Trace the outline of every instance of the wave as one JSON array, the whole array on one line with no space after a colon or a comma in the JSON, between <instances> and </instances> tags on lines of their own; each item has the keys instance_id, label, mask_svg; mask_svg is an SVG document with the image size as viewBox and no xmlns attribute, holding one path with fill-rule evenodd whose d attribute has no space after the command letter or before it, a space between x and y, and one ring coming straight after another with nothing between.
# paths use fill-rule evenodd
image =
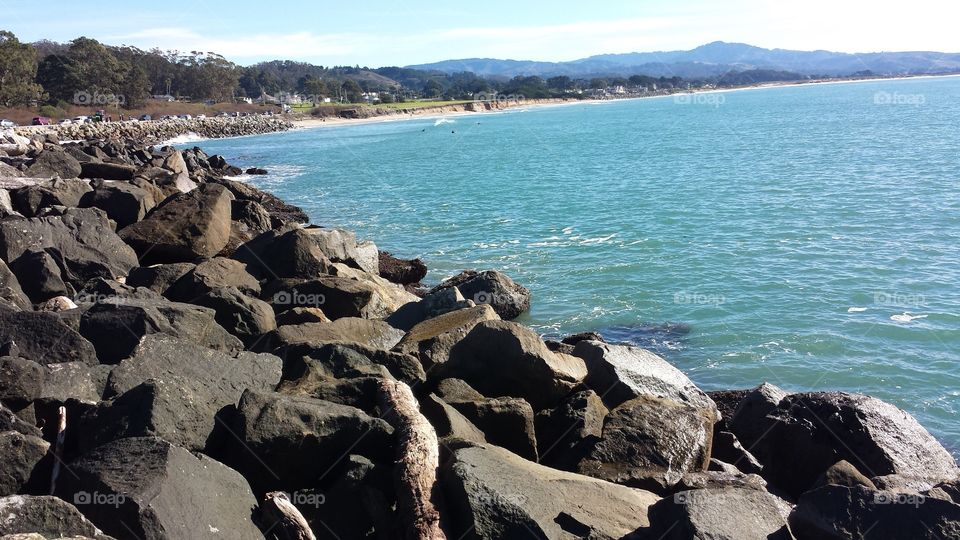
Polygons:
<instances>
[{"instance_id":1,"label":"wave","mask_svg":"<svg viewBox=\"0 0 960 540\"><path fill-rule=\"evenodd\" d=\"M891 315L890 320L897 322L909 323L917 319L922 319L927 318L927 315L913 315L907 312L902 313L904 314Z\"/></svg>"},{"instance_id":2,"label":"wave","mask_svg":"<svg viewBox=\"0 0 960 540\"><path fill-rule=\"evenodd\" d=\"M456 123L456 120L454 120L446 118L440 118L435 121L434 126L439 126L445 124L452 124Z\"/></svg>"},{"instance_id":3,"label":"wave","mask_svg":"<svg viewBox=\"0 0 960 540\"><path fill-rule=\"evenodd\" d=\"M196 142L205 141L209 139L208 137L204 137L194 132L188 132L188 133L177 136L160 143L160 146L175 145L194 143Z\"/></svg>"}]
</instances>

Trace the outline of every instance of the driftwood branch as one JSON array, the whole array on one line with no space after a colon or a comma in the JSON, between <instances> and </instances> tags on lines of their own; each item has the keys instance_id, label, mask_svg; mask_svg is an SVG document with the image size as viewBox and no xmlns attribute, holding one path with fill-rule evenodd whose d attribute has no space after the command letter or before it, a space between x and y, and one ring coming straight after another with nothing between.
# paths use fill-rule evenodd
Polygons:
<instances>
[{"instance_id":1,"label":"driftwood branch","mask_svg":"<svg viewBox=\"0 0 960 540\"><path fill-rule=\"evenodd\" d=\"M439 462L439 444L435 430L419 410L417 402L409 386L401 382L390 380L382 380L380 388L380 404L386 420L395 428L397 461L394 474L396 483L398 512L403 525L405 537L410 540L445 540L445 536L440 527L440 515L431 499L435 484Z\"/></svg>"},{"instance_id":2,"label":"driftwood branch","mask_svg":"<svg viewBox=\"0 0 960 540\"><path fill-rule=\"evenodd\" d=\"M261 509L264 521L270 529L270 533L273 537L283 540L317 540L309 526L308 522L284 492L268 492Z\"/></svg>"},{"instance_id":3,"label":"driftwood branch","mask_svg":"<svg viewBox=\"0 0 960 540\"><path fill-rule=\"evenodd\" d=\"M53 448L53 457L54 455L53 467L51 477L50 492L51 496L55 493L57 480L60 473L67 420L66 408L63 406L58 407L57 432Z\"/></svg>"}]
</instances>

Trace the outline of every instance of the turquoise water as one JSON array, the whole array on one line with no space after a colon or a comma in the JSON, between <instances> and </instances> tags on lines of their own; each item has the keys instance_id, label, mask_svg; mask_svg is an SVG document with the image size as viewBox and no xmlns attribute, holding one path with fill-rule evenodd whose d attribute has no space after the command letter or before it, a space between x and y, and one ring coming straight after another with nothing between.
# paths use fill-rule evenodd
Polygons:
<instances>
[{"instance_id":1,"label":"turquoise water","mask_svg":"<svg viewBox=\"0 0 960 540\"><path fill-rule=\"evenodd\" d=\"M350 228L400 256L422 256L432 268L427 281L435 282L464 268L498 268L533 290L533 309L522 321L549 335L594 329L656 349L705 389L744 388L767 381L798 392L840 389L874 394L911 412L957 455L960 451L960 207L960 77L748 90L688 98L665 98L512 110L504 113L327 128L201 143L203 148L244 166L263 166L273 173L249 181L303 207L317 224Z\"/></svg>"}]
</instances>

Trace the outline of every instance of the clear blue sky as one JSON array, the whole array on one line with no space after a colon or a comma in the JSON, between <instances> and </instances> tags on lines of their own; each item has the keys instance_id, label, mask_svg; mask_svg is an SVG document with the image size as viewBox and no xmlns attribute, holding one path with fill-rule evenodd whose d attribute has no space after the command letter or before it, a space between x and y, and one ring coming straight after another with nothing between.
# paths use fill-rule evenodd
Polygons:
<instances>
[{"instance_id":1,"label":"clear blue sky","mask_svg":"<svg viewBox=\"0 0 960 540\"><path fill-rule=\"evenodd\" d=\"M470 2L366 0L347 2L164 0L148 2L122 0L0 0L0 28L13 31L24 42L45 38L64 42L83 34L110 44L217 52L242 65L276 58L302 60L324 65L405 65L457 58L482 57L560 61L577 59L594 54L686 49L717 40L804 50L824 49L847 52L918 50L960 52L960 3L955 0L914 0L897 2L854 0L806 0L797 3L778 0L679 0L565 1L485 0Z\"/></svg>"}]
</instances>

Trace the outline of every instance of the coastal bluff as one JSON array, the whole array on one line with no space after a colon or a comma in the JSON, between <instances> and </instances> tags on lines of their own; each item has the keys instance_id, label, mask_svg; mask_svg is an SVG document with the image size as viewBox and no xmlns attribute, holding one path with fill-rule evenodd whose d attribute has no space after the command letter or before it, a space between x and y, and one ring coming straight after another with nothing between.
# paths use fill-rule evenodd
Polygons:
<instances>
[{"instance_id":1,"label":"coastal bluff","mask_svg":"<svg viewBox=\"0 0 960 540\"><path fill-rule=\"evenodd\" d=\"M498 270L468 270L428 287L426 262L395 255L348 230L312 223L303 210L232 176L242 171L203 149L148 144L190 131L203 136L228 136L233 129L288 130L280 117L239 117L233 125L212 118L145 130L152 123L90 124L0 133L0 491L0 538L240 539L732 539L960 539L960 467L947 450L909 414L876 398L848 392L791 392L761 381L744 381L745 388L706 392L658 354L590 332L549 341L515 320L537 300L528 289Z\"/></svg>"}]
</instances>

